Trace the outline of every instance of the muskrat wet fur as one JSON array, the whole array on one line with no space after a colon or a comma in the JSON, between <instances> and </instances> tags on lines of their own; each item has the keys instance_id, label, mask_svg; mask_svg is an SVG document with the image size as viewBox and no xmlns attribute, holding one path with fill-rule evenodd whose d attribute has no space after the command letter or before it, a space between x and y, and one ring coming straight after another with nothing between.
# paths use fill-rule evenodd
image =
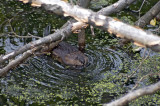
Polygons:
<instances>
[{"instance_id":1,"label":"muskrat wet fur","mask_svg":"<svg viewBox=\"0 0 160 106\"><path fill-rule=\"evenodd\" d=\"M66 66L77 67L82 67L86 66L88 62L88 58L85 54L78 50L78 48L74 46L70 45L70 44L63 41L61 42L53 49L51 54L53 58L54 58L63 64L68 65Z\"/></svg>"}]
</instances>

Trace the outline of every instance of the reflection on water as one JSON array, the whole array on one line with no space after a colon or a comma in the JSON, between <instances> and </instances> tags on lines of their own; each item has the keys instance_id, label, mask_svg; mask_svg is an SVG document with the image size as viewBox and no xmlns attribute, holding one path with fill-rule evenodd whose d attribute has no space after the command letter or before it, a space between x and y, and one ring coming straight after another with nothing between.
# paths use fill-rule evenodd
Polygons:
<instances>
[{"instance_id":1,"label":"reflection on water","mask_svg":"<svg viewBox=\"0 0 160 106\"><path fill-rule=\"evenodd\" d=\"M71 69L67 66L65 66L55 61L49 56L44 55L36 56L30 59L26 62L15 69L8 73L6 77L0 79L0 88L1 92L0 99L0 105L22 105L20 106L27 105L77 105L100 105L111 101L124 94L134 86L137 79L136 76L130 79L130 81L127 86L122 86L125 79L124 75L130 73L133 69L132 64L134 64L134 60L130 60L130 57L125 53L120 50L116 49L117 50L111 49L105 45L100 47L98 46L87 44L86 53L89 59L89 65L82 69ZM144 64L145 69L138 73L141 77L142 76L149 72L146 71L147 67L145 66L153 67L150 63L159 64L153 60L160 58L152 56L154 58L148 61L149 64ZM144 104L151 100L158 101L159 94L155 94L154 97L152 96L144 98L147 102L140 99L140 103ZM141 84L143 85L148 85L152 82L156 82L153 77L152 80L148 79ZM158 102L150 102L154 104L158 104ZM151 71L156 71L157 69Z\"/></svg>"},{"instance_id":2,"label":"reflection on water","mask_svg":"<svg viewBox=\"0 0 160 106\"><path fill-rule=\"evenodd\" d=\"M121 88L116 85L116 81L120 78L115 78L116 74L118 74L121 69L121 66L123 61L123 57L126 57L121 53L117 52L106 47L99 48L100 47L88 46L87 45L86 54L89 58L89 65L82 69L77 70L71 69L66 66L62 65L54 60L48 56L41 56L35 57L29 60L24 64L20 65L19 67L15 69L6 77L1 80L1 93L7 96L8 103L18 104L16 103L32 104L36 103L41 104L57 104L62 105L81 104L88 105L99 104L103 103L102 98L103 97L106 103L113 99L112 95L118 95L119 92L121 92ZM109 95L103 95L107 93ZM116 92L118 94L115 94L115 90Z\"/></svg>"},{"instance_id":3,"label":"reflection on water","mask_svg":"<svg viewBox=\"0 0 160 106\"><path fill-rule=\"evenodd\" d=\"M16 49L17 49L22 46L24 45L25 41L21 39L17 38L12 38L8 36L10 35L4 34L6 35L2 35L6 37L2 38L0 38L0 47L1 49L0 50L3 50L7 53L9 53L15 50ZM1 52L0 54L2 54Z\"/></svg>"}]
</instances>

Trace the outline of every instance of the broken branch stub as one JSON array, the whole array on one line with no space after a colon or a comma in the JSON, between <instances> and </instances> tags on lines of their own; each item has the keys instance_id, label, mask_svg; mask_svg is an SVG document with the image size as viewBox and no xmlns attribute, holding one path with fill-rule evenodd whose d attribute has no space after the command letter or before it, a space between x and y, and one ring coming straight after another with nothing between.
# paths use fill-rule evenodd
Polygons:
<instances>
[{"instance_id":1,"label":"broken branch stub","mask_svg":"<svg viewBox=\"0 0 160 106\"><path fill-rule=\"evenodd\" d=\"M62 15L66 16L70 16L74 18L78 21L83 23L87 23L91 25L109 32L114 34L118 36L119 37L125 38L133 41L137 43L135 44L139 44L143 46L144 47L148 47L157 52L159 52L160 50L160 37L151 33L152 32L147 32L143 30L130 25L128 25L124 23L110 17L107 17L103 15L100 15L88 9L80 8L82 7L76 6L70 5L70 4L60 0L52 0L54 1L48 0L29 0L32 1L32 4L36 4L38 1L38 5L41 4L41 6L45 8L46 10L53 11L54 13L55 9L53 9L54 5L59 6L61 13L65 13ZM27 0L22 0L22 1L26 3Z\"/></svg>"}]
</instances>

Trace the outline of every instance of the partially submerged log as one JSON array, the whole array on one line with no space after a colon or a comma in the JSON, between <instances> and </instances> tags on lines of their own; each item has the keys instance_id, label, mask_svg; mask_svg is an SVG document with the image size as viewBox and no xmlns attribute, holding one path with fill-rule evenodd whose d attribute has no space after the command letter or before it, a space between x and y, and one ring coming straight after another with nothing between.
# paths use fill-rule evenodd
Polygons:
<instances>
[{"instance_id":1,"label":"partially submerged log","mask_svg":"<svg viewBox=\"0 0 160 106\"><path fill-rule=\"evenodd\" d=\"M54 48L51 54L53 58L57 58L55 59L57 60L63 64L76 68L78 68L86 66L88 62L88 57L83 53L80 51L79 51L77 47L73 46L68 43L64 42L60 42L57 46L57 47Z\"/></svg>"}]
</instances>

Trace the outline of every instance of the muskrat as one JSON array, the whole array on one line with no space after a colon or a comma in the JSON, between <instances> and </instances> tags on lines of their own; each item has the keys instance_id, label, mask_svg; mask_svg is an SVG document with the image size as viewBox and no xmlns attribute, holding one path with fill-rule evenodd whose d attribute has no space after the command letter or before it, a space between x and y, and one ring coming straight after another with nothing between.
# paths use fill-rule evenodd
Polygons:
<instances>
[{"instance_id":1,"label":"muskrat","mask_svg":"<svg viewBox=\"0 0 160 106\"><path fill-rule=\"evenodd\" d=\"M55 59L62 63L69 66L78 67L85 66L88 62L88 57L83 53L80 51L79 51L77 47L70 45L70 44L63 41L61 42L53 49L51 54L53 58L57 58Z\"/></svg>"}]
</instances>

